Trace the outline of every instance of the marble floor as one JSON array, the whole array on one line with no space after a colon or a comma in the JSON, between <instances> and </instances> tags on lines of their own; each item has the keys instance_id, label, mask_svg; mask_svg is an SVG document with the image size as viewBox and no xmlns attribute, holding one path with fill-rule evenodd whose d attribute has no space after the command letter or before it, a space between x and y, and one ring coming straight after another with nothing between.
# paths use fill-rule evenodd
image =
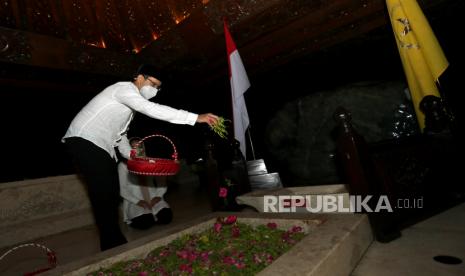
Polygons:
<instances>
[{"instance_id":1,"label":"marble floor","mask_svg":"<svg viewBox=\"0 0 465 276\"><path fill-rule=\"evenodd\" d=\"M446 276L465 275L465 203L447 210L430 218L416 224L402 231L402 237L388 243L373 242L353 272L351 276L389 276L394 275L398 276L409 275L435 276L437 275ZM460 259L462 263L454 264L446 264L433 260L437 256L450 256ZM446 260L455 260L450 258Z\"/></svg>"},{"instance_id":2,"label":"marble floor","mask_svg":"<svg viewBox=\"0 0 465 276\"><path fill-rule=\"evenodd\" d=\"M465 222L465 204L461 204L437 215L414 225L402 231L402 237L389 243L384 243L373 242L350 276L393 275L397 276L408 275L465 275ZM172 184L166 197L174 212L174 220L170 226L156 226L148 230L142 231L131 229L125 225L122 225L123 230L129 241L132 241L178 223L184 223L191 219L211 213L206 190L195 183ZM32 241L46 246L56 251L58 262L62 265L99 252L97 232L94 227L89 226ZM47 266L45 253L36 248L23 248L19 254L12 253L0 262L0 275L21 275ZM435 261L434 257L440 255L452 256L462 260L460 264L446 264ZM6 249L3 249L0 253L4 253Z\"/></svg>"},{"instance_id":3,"label":"marble floor","mask_svg":"<svg viewBox=\"0 0 465 276\"><path fill-rule=\"evenodd\" d=\"M168 225L157 225L147 230L139 230L131 228L122 222L121 227L128 241L132 241L142 237L189 220L195 218L211 213L210 205L207 194L206 189L200 186L198 181L188 181L183 183L171 182L165 198L174 212L173 222ZM98 236L96 227L89 226L30 241L31 243L35 243L43 245L56 252L57 260L60 265L66 264L86 256L92 255L100 252ZM32 272L39 268L47 267L47 262L45 250L35 247L25 247L8 254L0 263L0 275L4 276L11 275L22 275L27 272ZM0 254L7 252L10 248L0 249Z\"/></svg>"}]
</instances>

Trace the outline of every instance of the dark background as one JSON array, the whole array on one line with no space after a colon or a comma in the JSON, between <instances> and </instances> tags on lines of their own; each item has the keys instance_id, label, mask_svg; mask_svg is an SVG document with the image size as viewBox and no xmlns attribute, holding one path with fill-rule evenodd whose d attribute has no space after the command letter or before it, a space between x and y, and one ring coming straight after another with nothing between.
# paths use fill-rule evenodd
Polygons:
<instances>
[{"instance_id":1,"label":"dark background","mask_svg":"<svg viewBox=\"0 0 465 276\"><path fill-rule=\"evenodd\" d=\"M1 138L3 162L0 177L0 182L4 182L75 173L72 162L60 140L74 116L93 96L107 86L123 79L105 75L90 74L74 71L55 70L15 64L0 63L0 71L3 77L21 75L21 84L2 82L0 98ZM359 81L374 80L404 80L404 74L390 26L386 26L336 46L322 50L269 71L249 75L251 87L245 95L252 128L252 136L257 157L269 158L263 141L265 130L270 119L286 103L305 95ZM464 63L463 47L461 41L464 4L460 3L448 8L426 14L451 65L440 79L442 93L456 117L459 124L463 121L463 113L460 108L460 94L464 92L461 82ZM231 119L230 89L228 75L204 86L185 85L183 81L164 71L163 89L156 98L156 102L198 113L211 112ZM130 128L130 136L143 136L156 132L164 133L173 139L178 147L181 158L186 158L190 161L195 160L201 154L205 138L211 136L211 132L203 125L190 126L174 125L147 118L139 113ZM223 66L227 67L226 55ZM279 172L279 167L271 169ZM48 83L42 87L39 83ZM55 90L51 84L57 84Z\"/></svg>"}]
</instances>

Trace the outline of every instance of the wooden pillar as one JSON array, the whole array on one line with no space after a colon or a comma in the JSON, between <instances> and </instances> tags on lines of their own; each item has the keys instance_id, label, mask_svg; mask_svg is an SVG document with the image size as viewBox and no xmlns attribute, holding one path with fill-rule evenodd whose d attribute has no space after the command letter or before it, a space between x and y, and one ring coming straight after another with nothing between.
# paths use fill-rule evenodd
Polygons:
<instances>
[{"instance_id":1,"label":"wooden pillar","mask_svg":"<svg viewBox=\"0 0 465 276\"><path fill-rule=\"evenodd\" d=\"M389 201L393 203L393 195L386 189L389 185L385 182L391 179L384 176L378 168L374 159L373 159L368 146L363 137L356 132L351 123L351 114L340 106L333 115L338 124L337 151L338 159L341 163L342 168L348 190L350 195L355 197L356 202L369 196L372 197L367 204L373 212L367 212L374 234L377 240L381 242L388 242L401 236L398 224L396 220L397 215L394 210L390 212L383 210L380 212L374 212L381 196L386 196ZM367 210L360 210L364 212Z\"/></svg>"}]
</instances>

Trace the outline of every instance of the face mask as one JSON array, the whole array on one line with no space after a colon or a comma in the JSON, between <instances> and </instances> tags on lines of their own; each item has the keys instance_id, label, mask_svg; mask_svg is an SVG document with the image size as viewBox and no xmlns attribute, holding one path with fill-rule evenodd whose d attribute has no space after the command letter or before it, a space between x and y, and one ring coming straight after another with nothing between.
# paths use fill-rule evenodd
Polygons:
<instances>
[{"instance_id":1,"label":"face mask","mask_svg":"<svg viewBox=\"0 0 465 276\"><path fill-rule=\"evenodd\" d=\"M154 87L147 85L145 86L143 86L140 90L141 95L146 99L148 100L156 96L157 95L158 89Z\"/></svg>"}]
</instances>

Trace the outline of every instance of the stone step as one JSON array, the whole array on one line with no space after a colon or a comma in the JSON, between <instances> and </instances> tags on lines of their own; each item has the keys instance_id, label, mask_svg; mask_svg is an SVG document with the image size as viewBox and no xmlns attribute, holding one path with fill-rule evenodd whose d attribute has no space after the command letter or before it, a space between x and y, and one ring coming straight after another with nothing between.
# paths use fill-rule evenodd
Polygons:
<instances>
[{"instance_id":1,"label":"stone step","mask_svg":"<svg viewBox=\"0 0 465 276\"><path fill-rule=\"evenodd\" d=\"M271 211L274 209L269 209L265 210L265 198L275 197L278 198L284 196L302 196L306 201L308 198L308 205L313 208L310 212L320 213L325 212L322 207L321 210L317 210L318 196L329 195L334 196L336 206L348 209L350 206L349 194L344 184L335 184L333 185L305 186L299 187L290 187L282 188L264 189L253 191L237 197L236 202L240 205L245 205L251 207L259 212ZM302 206L288 211L290 212L303 213L310 213L306 206ZM347 213L353 213L352 211Z\"/></svg>"}]
</instances>

